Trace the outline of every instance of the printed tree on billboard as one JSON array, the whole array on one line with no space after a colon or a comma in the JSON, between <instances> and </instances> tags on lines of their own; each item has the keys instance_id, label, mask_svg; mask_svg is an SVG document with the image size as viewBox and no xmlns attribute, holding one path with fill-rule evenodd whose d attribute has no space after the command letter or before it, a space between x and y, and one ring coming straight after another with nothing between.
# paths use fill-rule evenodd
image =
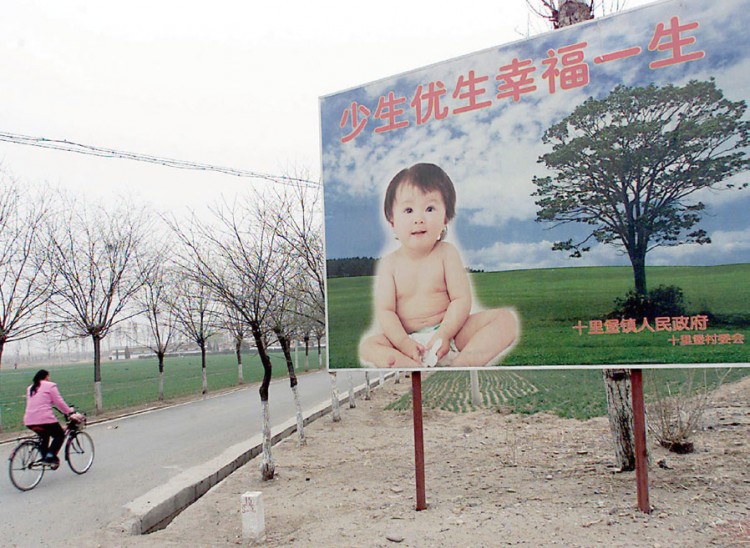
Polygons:
<instances>
[{"instance_id":1,"label":"printed tree on billboard","mask_svg":"<svg viewBox=\"0 0 750 548\"><path fill-rule=\"evenodd\" d=\"M554 175L534 178L538 222L586 224L590 227L582 239L556 242L552 249L568 251L577 258L590 249L590 241L612 245L627 254L632 265L636 294L646 296L646 255L654 248L688 243L705 244L711 241L707 233L697 227L706 205L695 197L702 189L721 190L746 187L748 182L737 183L732 177L750 166L745 149L750 143L750 122L742 120L747 106L745 101L731 102L712 81L692 81L681 87L672 85L639 87L618 86L604 99L589 99L545 132L542 142L552 145L552 151L539 158Z\"/></svg>"}]
</instances>

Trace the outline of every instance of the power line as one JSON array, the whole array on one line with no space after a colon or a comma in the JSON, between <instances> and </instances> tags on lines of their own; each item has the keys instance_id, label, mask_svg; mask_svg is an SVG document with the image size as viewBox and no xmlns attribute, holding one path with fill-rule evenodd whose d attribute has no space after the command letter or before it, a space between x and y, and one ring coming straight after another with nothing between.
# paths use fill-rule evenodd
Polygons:
<instances>
[{"instance_id":1,"label":"power line","mask_svg":"<svg viewBox=\"0 0 750 548\"><path fill-rule=\"evenodd\" d=\"M294 184L303 184L309 186L319 186L317 182L301 178L277 175L273 175L234 168L174 159L129 152L82 144L69 141L27 136L17 134L0 132L0 140L13 143L101 157L124 159L157 164L167 167L182 169L204 171L212 171L240 177L256 178L289 185Z\"/></svg>"}]
</instances>

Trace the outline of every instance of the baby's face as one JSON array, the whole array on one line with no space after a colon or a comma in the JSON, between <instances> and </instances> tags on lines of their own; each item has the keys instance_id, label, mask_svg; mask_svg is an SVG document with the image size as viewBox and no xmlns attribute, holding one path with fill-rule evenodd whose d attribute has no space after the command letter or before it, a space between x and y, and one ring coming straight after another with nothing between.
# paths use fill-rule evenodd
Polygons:
<instances>
[{"instance_id":1,"label":"baby's face","mask_svg":"<svg viewBox=\"0 0 750 548\"><path fill-rule=\"evenodd\" d=\"M400 243L407 248L417 251L429 251L436 243L446 225L446 210L442 194L438 191L424 192L408 182L403 184L397 189L393 206L393 217L390 222Z\"/></svg>"}]
</instances>

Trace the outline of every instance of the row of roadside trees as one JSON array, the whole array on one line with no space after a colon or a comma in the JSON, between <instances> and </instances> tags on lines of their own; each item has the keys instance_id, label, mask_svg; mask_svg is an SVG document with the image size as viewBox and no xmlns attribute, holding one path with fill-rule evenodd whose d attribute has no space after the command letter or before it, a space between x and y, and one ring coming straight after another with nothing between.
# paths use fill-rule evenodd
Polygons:
<instances>
[{"instance_id":1,"label":"row of roadside trees","mask_svg":"<svg viewBox=\"0 0 750 548\"><path fill-rule=\"evenodd\" d=\"M62 340L88 338L94 350L94 400L97 414L102 411L101 342L124 322L140 321L149 328L139 330L137 345L148 347L158 359L160 375L160 395L163 399L164 359L179 341L190 341L202 351L203 392L207 392L206 355L209 339L221 332L232 334L238 361L238 382L243 383L240 348L251 338L265 370L260 393L265 416L267 412L271 364L267 350L270 343L277 340L287 359L292 386L297 391L289 342L296 339L320 341L324 334L324 275L320 186L285 177L265 193L250 185L246 194L218 201L204 214L157 214L150 206L117 197L106 203L92 203L63 190L22 185L7 173L0 173L0 364L6 344L44 335Z\"/></svg>"}]
</instances>

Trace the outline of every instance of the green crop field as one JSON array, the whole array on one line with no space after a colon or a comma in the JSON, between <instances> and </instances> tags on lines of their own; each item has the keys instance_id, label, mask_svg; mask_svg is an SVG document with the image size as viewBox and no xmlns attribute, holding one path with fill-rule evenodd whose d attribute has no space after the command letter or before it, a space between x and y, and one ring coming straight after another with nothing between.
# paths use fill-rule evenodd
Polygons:
<instances>
[{"instance_id":1,"label":"green crop field","mask_svg":"<svg viewBox=\"0 0 750 548\"><path fill-rule=\"evenodd\" d=\"M102 397L105 412L136 406L158 401L158 366L156 358L110 361L102 362ZM52 381L57 383L64 398L67 402L92 415L94 411L94 369L92 363L83 363L45 367L50 372ZM24 368L16 370L3 368L0 372L0 405L2 409L2 426L5 431L16 431L23 428L22 421L25 404L25 391L38 368ZM164 388L166 400L200 394L202 389L202 373L200 355L178 357L168 357L165 361ZM208 354L207 360L208 391L214 391L236 386L238 382L238 369L235 354ZM257 354L243 355L243 376L245 383L260 382L263 372ZM287 376L286 362L281 352L271 352L274 378ZM310 369L318 369L317 352L311 352L309 359ZM300 352L298 373L303 371L304 357Z\"/></svg>"},{"instance_id":2,"label":"green crop field","mask_svg":"<svg viewBox=\"0 0 750 548\"><path fill-rule=\"evenodd\" d=\"M661 285L675 285L683 289L687 311L691 315L709 311L712 315L705 334L731 336L731 344L683 345L673 340L673 335L679 339L679 334L665 331L592 335L574 328L579 323L587 325L592 321L603 320L614 307L614 299L623 296L633 285L631 268L625 267L590 267L547 269L471 274L477 300L486 308L510 306L517 310L521 319L522 333L518 344L503 362L508 365L635 364L666 363L750 363L750 349L743 343L750 328L750 264L706 267L651 267L647 269L649 288ZM328 279L330 367L334 369L358 367L357 346L361 336L371 323L371 277Z\"/></svg>"},{"instance_id":3,"label":"green crop field","mask_svg":"<svg viewBox=\"0 0 750 548\"><path fill-rule=\"evenodd\" d=\"M546 370L522 371L483 371L478 372L480 392L482 399L480 406L529 414L548 412L563 417L584 420L592 417L605 415L607 411L604 386L601 370ZM718 369L665 369L644 371L644 396L647 402L655 399L657 388L661 393L668 384L674 395L683 387L691 385L693 392L717 388L720 384L734 382L750 374L750 368ZM456 412L464 412L476 409L471 401L470 373L461 371L434 371L426 374L422 384L422 399L424 407L441 409ZM389 405L390 409L405 410L410 409L412 404L410 394Z\"/></svg>"}]
</instances>

